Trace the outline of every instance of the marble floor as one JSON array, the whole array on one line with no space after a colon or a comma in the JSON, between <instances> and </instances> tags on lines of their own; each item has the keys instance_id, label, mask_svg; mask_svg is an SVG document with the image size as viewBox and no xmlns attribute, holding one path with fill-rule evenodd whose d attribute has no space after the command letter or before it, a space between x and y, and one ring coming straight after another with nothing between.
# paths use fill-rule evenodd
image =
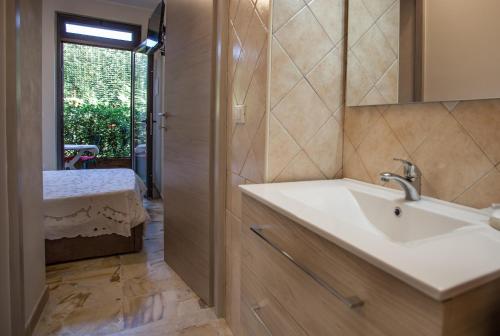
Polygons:
<instances>
[{"instance_id":1,"label":"marble floor","mask_svg":"<svg viewBox=\"0 0 500 336\"><path fill-rule=\"evenodd\" d=\"M158 335L207 336L230 336L231 333L223 319L217 319L212 309L207 307L199 298L163 260L163 210L161 202L153 201L144 201L152 220L146 227L143 252L139 253L61 264L47 267L47 281L50 291L49 299L33 335L66 335L70 336L91 335L107 335L124 336L141 335L154 336Z\"/></svg>"}]
</instances>

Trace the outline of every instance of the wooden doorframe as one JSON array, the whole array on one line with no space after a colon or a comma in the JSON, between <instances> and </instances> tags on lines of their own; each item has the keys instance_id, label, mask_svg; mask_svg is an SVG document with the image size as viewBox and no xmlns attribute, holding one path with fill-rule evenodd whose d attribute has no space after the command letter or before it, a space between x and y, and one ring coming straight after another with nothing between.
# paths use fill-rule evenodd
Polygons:
<instances>
[{"instance_id":1,"label":"wooden doorframe","mask_svg":"<svg viewBox=\"0 0 500 336\"><path fill-rule=\"evenodd\" d=\"M214 24L214 63L213 67L214 81L213 91L214 89L213 109L214 113L213 138L213 216L212 238L213 242L213 286L215 312L219 318L226 315L225 309L226 287L226 227L225 214L227 191L226 185L227 153L227 117L228 109L227 104L228 82L227 74L228 68L228 46L229 0L214 0L214 11L215 15Z\"/></svg>"},{"instance_id":2,"label":"wooden doorframe","mask_svg":"<svg viewBox=\"0 0 500 336\"><path fill-rule=\"evenodd\" d=\"M6 309L9 320L6 325L2 324L6 335L25 335L24 267L23 232L20 190L21 186L18 155L18 116L20 112L21 97L19 84L21 79L20 64L20 41L21 28L16 22L16 18L21 16L21 5L19 0L7 0L0 5L1 17L0 23L2 34L0 51L1 73L3 83L0 85L2 98L0 100L2 110L0 114L1 127L0 134L2 145L2 151L0 155L2 162L0 181L6 191L4 197L0 197L1 203L0 207L4 212L1 219L6 219L6 229L8 270L1 270L6 277L8 297L3 298L2 314Z\"/></svg>"}]
</instances>

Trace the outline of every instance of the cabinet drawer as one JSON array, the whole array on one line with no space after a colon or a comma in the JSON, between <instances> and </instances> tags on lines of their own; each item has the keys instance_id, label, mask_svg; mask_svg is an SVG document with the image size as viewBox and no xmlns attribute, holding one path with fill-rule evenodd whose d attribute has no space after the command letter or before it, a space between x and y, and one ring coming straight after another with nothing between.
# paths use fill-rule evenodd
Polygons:
<instances>
[{"instance_id":1,"label":"cabinet drawer","mask_svg":"<svg viewBox=\"0 0 500 336\"><path fill-rule=\"evenodd\" d=\"M249 335L277 336L281 335L286 336L305 336L306 334L274 297L264 288L257 276L243 264L242 271L241 285L242 291L242 310L241 317L243 330Z\"/></svg>"},{"instance_id":2,"label":"cabinet drawer","mask_svg":"<svg viewBox=\"0 0 500 336\"><path fill-rule=\"evenodd\" d=\"M441 335L442 304L424 295L408 285L281 215L264 205L244 195L243 204L243 265L259 276L259 280L263 285L290 314L309 335ZM353 308L349 307L349 299L357 296L363 303L362 307ZM252 225L260 229L261 236L250 230Z\"/></svg>"}]
</instances>

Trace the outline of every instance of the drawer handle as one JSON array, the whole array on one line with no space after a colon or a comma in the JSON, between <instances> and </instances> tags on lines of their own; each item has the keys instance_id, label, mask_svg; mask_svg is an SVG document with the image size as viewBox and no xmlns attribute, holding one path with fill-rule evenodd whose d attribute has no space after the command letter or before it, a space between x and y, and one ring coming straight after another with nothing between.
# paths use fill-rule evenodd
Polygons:
<instances>
[{"instance_id":1,"label":"drawer handle","mask_svg":"<svg viewBox=\"0 0 500 336\"><path fill-rule=\"evenodd\" d=\"M265 236L263 232L263 229L256 225L251 225L250 230L267 243L274 249L284 256L296 266L300 269L320 285L328 291L351 309L356 308L363 306L364 302L360 298L356 296L346 297L339 292L339 291L332 287L324 281L316 274L303 265L299 263L287 252L282 250Z\"/></svg>"},{"instance_id":2,"label":"drawer handle","mask_svg":"<svg viewBox=\"0 0 500 336\"><path fill-rule=\"evenodd\" d=\"M259 311L263 308L260 306L252 306L251 309L252 313L256 319L261 325L269 336L273 336L271 332L265 323L262 319L259 313Z\"/></svg>"}]
</instances>

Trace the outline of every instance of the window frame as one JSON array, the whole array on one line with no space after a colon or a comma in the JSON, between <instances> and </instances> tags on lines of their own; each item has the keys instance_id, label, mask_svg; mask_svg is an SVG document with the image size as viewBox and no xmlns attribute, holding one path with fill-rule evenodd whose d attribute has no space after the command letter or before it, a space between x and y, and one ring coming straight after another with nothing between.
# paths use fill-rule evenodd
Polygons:
<instances>
[{"instance_id":1,"label":"window frame","mask_svg":"<svg viewBox=\"0 0 500 336\"><path fill-rule=\"evenodd\" d=\"M123 50L131 51L131 61L133 61L133 53L141 42L142 27L139 25L125 23L114 21L71 14L66 13L56 12L57 53L56 66L56 125L57 169L64 169L64 106L63 102L64 88L63 78L64 74L63 43L69 43ZM132 32L132 41L126 41L71 33L67 33L65 27L65 23L72 23L107 29ZM133 127L133 112L131 107L131 131ZM132 134L131 135L131 141L133 141Z\"/></svg>"},{"instance_id":2,"label":"window frame","mask_svg":"<svg viewBox=\"0 0 500 336\"><path fill-rule=\"evenodd\" d=\"M58 43L64 42L69 43L83 44L108 48L113 48L132 51L141 43L141 26L137 25L101 19L62 13L57 13ZM130 41L79 34L66 32L66 23L73 24L118 31L128 32L132 33L132 40Z\"/></svg>"}]
</instances>

